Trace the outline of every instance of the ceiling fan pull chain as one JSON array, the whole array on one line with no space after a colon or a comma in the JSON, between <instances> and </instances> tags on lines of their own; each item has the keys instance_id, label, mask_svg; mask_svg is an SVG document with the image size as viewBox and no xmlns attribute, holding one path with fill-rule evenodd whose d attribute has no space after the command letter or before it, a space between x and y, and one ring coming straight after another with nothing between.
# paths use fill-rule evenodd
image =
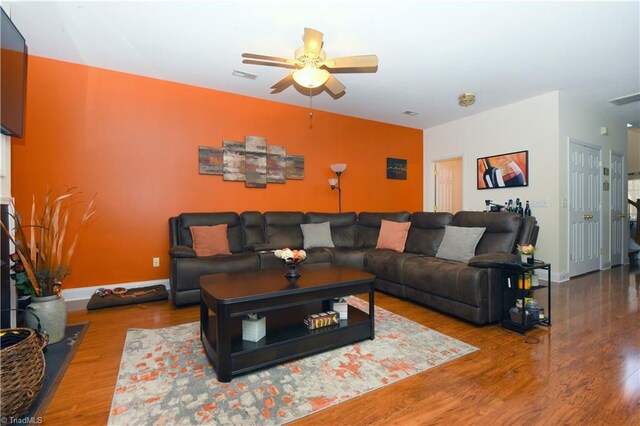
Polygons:
<instances>
[{"instance_id":1,"label":"ceiling fan pull chain","mask_svg":"<svg viewBox=\"0 0 640 426\"><path fill-rule=\"evenodd\" d=\"M312 90L310 87L309 92L310 104L309 111L310 129L312 129L312 120L313 116L312 105Z\"/></svg>"}]
</instances>

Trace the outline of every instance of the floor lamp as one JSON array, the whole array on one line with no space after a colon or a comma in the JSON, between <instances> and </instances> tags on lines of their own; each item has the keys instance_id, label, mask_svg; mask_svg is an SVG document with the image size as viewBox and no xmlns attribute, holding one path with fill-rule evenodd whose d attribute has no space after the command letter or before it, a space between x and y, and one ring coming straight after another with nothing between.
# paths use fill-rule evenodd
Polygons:
<instances>
[{"instance_id":1,"label":"floor lamp","mask_svg":"<svg viewBox=\"0 0 640 426\"><path fill-rule=\"evenodd\" d=\"M338 179L330 178L329 181L332 190L338 189L339 211L341 214L341 174L343 173L347 166L346 164L331 164L330 167L332 171L336 173Z\"/></svg>"}]
</instances>

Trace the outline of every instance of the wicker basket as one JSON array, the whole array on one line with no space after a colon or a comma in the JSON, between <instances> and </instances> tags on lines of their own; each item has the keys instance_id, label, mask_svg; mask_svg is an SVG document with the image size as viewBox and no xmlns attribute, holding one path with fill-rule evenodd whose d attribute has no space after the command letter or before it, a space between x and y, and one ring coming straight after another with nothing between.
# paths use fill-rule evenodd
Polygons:
<instances>
[{"instance_id":1,"label":"wicker basket","mask_svg":"<svg viewBox=\"0 0 640 426\"><path fill-rule=\"evenodd\" d=\"M4 347L0 351L0 369L0 415L4 418L19 417L25 414L37 397L44 381L45 363L43 348L46 343L46 339L41 339L39 334L31 328L14 328L0 330L5 337L9 334L18 342Z\"/></svg>"}]
</instances>

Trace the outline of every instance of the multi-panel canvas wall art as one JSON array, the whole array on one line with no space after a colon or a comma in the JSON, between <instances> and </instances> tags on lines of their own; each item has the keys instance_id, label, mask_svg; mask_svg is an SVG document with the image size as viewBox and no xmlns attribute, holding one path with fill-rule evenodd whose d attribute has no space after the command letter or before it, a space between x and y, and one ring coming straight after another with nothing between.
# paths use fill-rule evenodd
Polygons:
<instances>
[{"instance_id":1,"label":"multi-panel canvas wall art","mask_svg":"<svg viewBox=\"0 0 640 426\"><path fill-rule=\"evenodd\" d=\"M304 179L304 157L297 155L287 155L286 147L275 145L268 145L266 138L257 136L245 136L245 143L233 141L223 141L222 148L199 146L199 174L205 174L222 175L224 181L244 181L246 187L265 188L268 183L285 183L287 179Z\"/></svg>"}]
</instances>

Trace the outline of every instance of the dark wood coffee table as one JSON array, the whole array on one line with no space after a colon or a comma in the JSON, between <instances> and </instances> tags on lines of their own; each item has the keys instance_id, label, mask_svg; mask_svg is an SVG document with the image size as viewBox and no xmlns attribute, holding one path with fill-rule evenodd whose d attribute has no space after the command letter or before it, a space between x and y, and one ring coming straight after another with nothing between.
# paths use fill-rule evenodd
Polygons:
<instances>
[{"instance_id":1,"label":"dark wood coffee table","mask_svg":"<svg viewBox=\"0 0 640 426\"><path fill-rule=\"evenodd\" d=\"M206 275L200 278L201 292L201 339L206 353L216 370L219 382L229 382L233 376L275 364L367 339L374 339L374 276L356 269L325 264L303 265L299 268L302 276L293 282L284 277L285 269L281 269L234 273L222 273ZM331 299L364 293L368 293L369 307L368 313L349 305L348 319L335 326L308 331L303 322L307 315L330 310L329 303ZM266 317L266 336L258 342L242 341L242 321L250 312Z\"/></svg>"}]
</instances>

